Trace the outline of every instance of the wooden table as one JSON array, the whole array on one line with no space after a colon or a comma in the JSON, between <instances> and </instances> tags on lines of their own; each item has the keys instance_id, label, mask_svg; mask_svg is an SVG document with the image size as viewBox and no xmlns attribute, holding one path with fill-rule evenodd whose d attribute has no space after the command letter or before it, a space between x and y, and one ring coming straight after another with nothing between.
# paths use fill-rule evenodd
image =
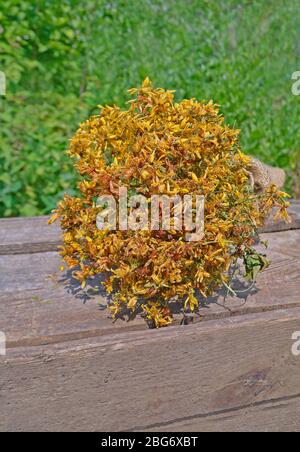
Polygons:
<instances>
[{"instance_id":1,"label":"wooden table","mask_svg":"<svg viewBox=\"0 0 300 452\"><path fill-rule=\"evenodd\" d=\"M7 335L7 355L0 358L0 431L257 431L300 431L300 357L292 354L293 333L300 330L300 202L294 202L291 209L293 220L291 226L268 224L263 237L269 241L269 256L272 260L272 266L259 277L257 288L247 299L231 298L224 304L222 300L213 299L202 311L203 319L188 325L179 324L159 330L149 330L143 320L113 323L99 304L105 304L105 295L84 294L59 269L60 259L56 251L60 241L60 233L57 225L47 226L47 218L8 219L0 220L0 330Z\"/></svg>"}]
</instances>

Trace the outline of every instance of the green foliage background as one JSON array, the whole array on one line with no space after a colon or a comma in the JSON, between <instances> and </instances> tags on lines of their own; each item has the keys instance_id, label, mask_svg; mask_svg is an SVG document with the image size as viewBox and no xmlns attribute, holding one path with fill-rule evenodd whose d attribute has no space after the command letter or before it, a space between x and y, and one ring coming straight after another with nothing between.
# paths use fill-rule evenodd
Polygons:
<instances>
[{"instance_id":1,"label":"green foliage background","mask_svg":"<svg viewBox=\"0 0 300 452\"><path fill-rule=\"evenodd\" d=\"M177 90L177 97L195 97L208 100L212 99L221 104L227 123L242 129L241 140L245 152L254 154L271 164L276 164L288 170L290 175L289 188L298 194L299 178L300 98L291 94L291 74L300 69L300 17L299 0L210 1L206 0L84 0L31 0L4 0L0 6L0 68L7 76L7 97L1 101L0 168L0 216L48 214L64 192L73 193L76 189L76 179L71 163L64 153L69 140L81 121L98 111L97 104L126 104L128 87L137 86L147 74L156 85Z\"/></svg>"}]
</instances>

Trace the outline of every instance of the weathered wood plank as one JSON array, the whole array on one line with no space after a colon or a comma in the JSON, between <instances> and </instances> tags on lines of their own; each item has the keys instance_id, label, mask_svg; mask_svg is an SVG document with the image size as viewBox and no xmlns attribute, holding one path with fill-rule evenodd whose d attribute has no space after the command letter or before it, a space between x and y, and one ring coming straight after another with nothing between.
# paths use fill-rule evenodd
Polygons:
<instances>
[{"instance_id":1,"label":"weathered wood plank","mask_svg":"<svg viewBox=\"0 0 300 452\"><path fill-rule=\"evenodd\" d=\"M52 225L48 225L48 221L49 217L34 217L32 218L22 218L0 219L0 254L10 254L31 253L52 251L56 251L61 242L61 234L58 222ZM262 232L267 232L282 231L300 229L300 201L292 201L292 205L290 209L290 213L292 220L291 225L281 221L275 224L271 217Z\"/></svg>"},{"instance_id":2,"label":"weathered wood plank","mask_svg":"<svg viewBox=\"0 0 300 452\"><path fill-rule=\"evenodd\" d=\"M145 323L140 317L131 322L119 321L113 324L106 310L99 310L99 304L105 306L107 301L104 291L87 293L79 289L74 280L67 278L59 269L61 261L56 252L0 256L1 277L0 282L0 331L6 331L9 346L34 345L67 341L87 337L101 336L121 330L131 331L148 329ZM269 240L269 256L272 262L271 267L259 276L256 289L249 294L241 294L239 298L229 297L225 303L222 295L208 301L207 306L202 308L200 312L203 320L207 320L252 313L300 306L299 284L300 280L300 230L273 234L265 234L263 238ZM182 315L175 318L180 322ZM194 321L198 321L197 316Z\"/></svg>"},{"instance_id":3,"label":"weathered wood plank","mask_svg":"<svg viewBox=\"0 0 300 452\"><path fill-rule=\"evenodd\" d=\"M96 296L93 292L89 300L88 294L84 299L84 293L71 277L66 280L65 275L59 269L62 262L59 256L56 252L0 256L1 279L0 284L0 331L6 331L8 346L12 347L18 344L35 344L57 342L106 334L122 328L126 329L147 328L142 319L129 323L121 321L115 324L108 317L108 312L100 309L99 304L107 304L102 292Z\"/></svg>"},{"instance_id":4,"label":"weathered wood plank","mask_svg":"<svg viewBox=\"0 0 300 452\"><path fill-rule=\"evenodd\" d=\"M299 432L300 428L300 394L294 396L251 404L245 407L238 407L235 409L227 409L219 412L209 413L184 419L168 424L168 423L158 426L153 426L143 430L154 432Z\"/></svg>"},{"instance_id":5,"label":"weathered wood plank","mask_svg":"<svg viewBox=\"0 0 300 452\"><path fill-rule=\"evenodd\" d=\"M277 222L274 222L273 217L274 216L270 216L270 217L267 221L265 227L261 229L261 232L273 232L286 231L291 230L300 229L300 200L292 200L291 205L289 209L289 213L291 218L291 222L292 223L288 224L281 220Z\"/></svg>"},{"instance_id":6,"label":"weathered wood plank","mask_svg":"<svg viewBox=\"0 0 300 452\"><path fill-rule=\"evenodd\" d=\"M250 431L259 429L259 425L265 425L267 430L276 431L280 422L286 430L300 431L299 419L293 415L292 408L298 409L300 359L291 354L292 332L300 330L300 298L299 291L300 269L300 230L264 234L264 239L270 240L269 255L272 261L271 267L258 278L257 290L246 299L230 298L224 306L221 298L213 300L202 310L204 322L186 326L175 326L157 331L149 331L141 318L129 323L120 321L113 325L106 312L98 309L97 302L106 304L105 294L91 294L85 305L72 281L68 292L66 284L70 283L59 270L60 258L52 247L57 239L49 240L45 219L33 219L26 238L4 239L0 261L0 330L7 334L7 356L0 358L1 383L0 388L0 431L155 430L245 430L248 424ZM30 232L34 223L39 234L30 246ZM52 237L57 237L58 231L53 229ZM273 410L277 415L265 415ZM7 237L2 228L2 237ZM15 225L15 235L19 234Z\"/></svg>"},{"instance_id":7,"label":"weathered wood plank","mask_svg":"<svg viewBox=\"0 0 300 452\"><path fill-rule=\"evenodd\" d=\"M59 245L61 244L59 223L48 225L49 217L43 216L45 217L21 218L0 219L0 254L34 253L37 252L56 251Z\"/></svg>"},{"instance_id":8,"label":"weathered wood plank","mask_svg":"<svg viewBox=\"0 0 300 452\"><path fill-rule=\"evenodd\" d=\"M299 394L300 360L291 353L292 333L300 329L300 308L245 316L193 325L142 332L123 333L61 344L10 349L7 356L1 358L1 384L0 388L1 406L0 431L120 431L153 429L217 412L238 409L251 405L294 396ZM295 430L300 431L298 422L293 426Z\"/></svg>"}]
</instances>

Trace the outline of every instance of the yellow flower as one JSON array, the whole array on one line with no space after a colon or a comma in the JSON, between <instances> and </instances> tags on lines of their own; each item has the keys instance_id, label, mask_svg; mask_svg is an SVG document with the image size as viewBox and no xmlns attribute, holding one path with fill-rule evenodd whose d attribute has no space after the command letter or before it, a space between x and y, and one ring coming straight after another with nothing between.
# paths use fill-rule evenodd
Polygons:
<instances>
[{"instance_id":1,"label":"yellow flower","mask_svg":"<svg viewBox=\"0 0 300 452\"><path fill-rule=\"evenodd\" d=\"M185 311L186 310L189 308L192 312L199 307L199 303L197 299L192 292L191 294L189 294L184 304Z\"/></svg>"},{"instance_id":2,"label":"yellow flower","mask_svg":"<svg viewBox=\"0 0 300 452\"><path fill-rule=\"evenodd\" d=\"M137 297L132 297L128 302L127 304L128 308L134 310L135 307L137 303Z\"/></svg>"},{"instance_id":3,"label":"yellow flower","mask_svg":"<svg viewBox=\"0 0 300 452\"><path fill-rule=\"evenodd\" d=\"M217 104L199 102L195 99L185 99L178 103L174 102L174 92L154 87L147 77L141 87L129 90L132 98L127 109L123 110L117 106L100 107L101 111L81 125L71 142L68 154L75 162L75 168L81 178L78 197L66 195L53 213L49 223L59 219L64 233L61 254L69 268L75 269L74 276L84 288L88 279L101 273L110 274L104 285L108 293L113 293L113 302L109 307L115 319L128 308L135 313L142 311L147 320L157 328L168 325L174 320L171 311L171 302L175 296L183 308L192 311L198 309L199 304L195 294L195 289L205 298L221 288L232 265L250 255L258 227L264 224L265 219L274 207L278 209L277 217L289 221L287 195L271 185L258 199L251 190L247 169L250 159L239 148L239 131L226 126ZM151 211L151 195L205 195L205 237L197 242L186 242L186 230L176 230L174 221L170 221L170 230L119 231L99 231L95 225L99 211L96 200L102 195L119 195L119 186L126 186L129 193L145 195ZM143 297L143 307L138 302L139 297Z\"/></svg>"}]
</instances>

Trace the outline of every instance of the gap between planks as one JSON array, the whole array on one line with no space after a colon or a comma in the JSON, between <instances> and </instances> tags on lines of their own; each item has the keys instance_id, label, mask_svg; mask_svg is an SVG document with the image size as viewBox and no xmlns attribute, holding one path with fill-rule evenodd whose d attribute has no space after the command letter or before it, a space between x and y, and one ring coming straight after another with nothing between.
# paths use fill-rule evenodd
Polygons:
<instances>
[{"instance_id":1,"label":"gap between planks","mask_svg":"<svg viewBox=\"0 0 300 452\"><path fill-rule=\"evenodd\" d=\"M49 216L43 216L41 217L17 218L0 219L0 255L17 254L28 254L52 251L57 251L58 247L62 244L61 235L61 231L58 223L48 225ZM265 227L260 230L264 233L279 232L300 229L300 201L294 199L289 210L292 221L289 225L282 221L274 223L271 218L268 220Z\"/></svg>"}]
</instances>

